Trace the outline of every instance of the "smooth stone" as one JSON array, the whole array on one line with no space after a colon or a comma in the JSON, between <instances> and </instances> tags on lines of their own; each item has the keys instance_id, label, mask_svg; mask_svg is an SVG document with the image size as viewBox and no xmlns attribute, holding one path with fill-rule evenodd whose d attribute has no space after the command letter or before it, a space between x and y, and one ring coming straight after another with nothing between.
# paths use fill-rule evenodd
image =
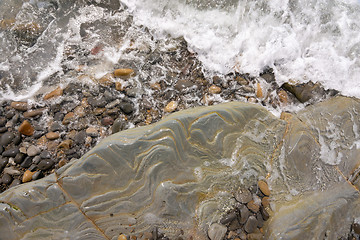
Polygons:
<instances>
[{"instance_id":1,"label":"smooth stone","mask_svg":"<svg viewBox=\"0 0 360 240\"><path fill-rule=\"evenodd\" d=\"M66 114L63 119L62 124L66 125L75 120L75 114L72 112L70 112Z\"/></svg>"},{"instance_id":2,"label":"smooth stone","mask_svg":"<svg viewBox=\"0 0 360 240\"><path fill-rule=\"evenodd\" d=\"M178 105L179 104L175 101L172 101L168 103L164 109L164 111L169 113L175 111L177 109Z\"/></svg>"},{"instance_id":3,"label":"smooth stone","mask_svg":"<svg viewBox=\"0 0 360 240\"><path fill-rule=\"evenodd\" d=\"M7 131L9 129L6 127L0 127L0 133L3 133Z\"/></svg>"},{"instance_id":4,"label":"smooth stone","mask_svg":"<svg viewBox=\"0 0 360 240\"><path fill-rule=\"evenodd\" d=\"M50 159L45 159L41 160L38 164L37 163L38 169L46 171L44 170L46 170L50 169L54 164L54 162Z\"/></svg>"},{"instance_id":5,"label":"smooth stone","mask_svg":"<svg viewBox=\"0 0 360 240\"><path fill-rule=\"evenodd\" d=\"M266 222L268 220L270 216L266 209L262 206L260 208L260 212L262 216L262 217Z\"/></svg>"},{"instance_id":6,"label":"smooth stone","mask_svg":"<svg viewBox=\"0 0 360 240\"><path fill-rule=\"evenodd\" d=\"M227 230L226 226L223 225L218 223L214 223L209 227L208 231L208 235L211 240L223 240L226 234Z\"/></svg>"},{"instance_id":7,"label":"smooth stone","mask_svg":"<svg viewBox=\"0 0 360 240\"><path fill-rule=\"evenodd\" d=\"M354 223L352 226L353 229L356 234L360 234L360 224L358 223Z\"/></svg>"},{"instance_id":8,"label":"smooth stone","mask_svg":"<svg viewBox=\"0 0 360 240\"><path fill-rule=\"evenodd\" d=\"M217 94L221 93L221 88L215 85L213 85L209 87L209 93L213 94Z\"/></svg>"},{"instance_id":9,"label":"smooth stone","mask_svg":"<svg viewBox=\"0 0 360 240\"><path fill-rule=\"evenodd\" d=\"M133 98L137 96L136 95L140 92L139 89L133 88L129 88L125 90L126 95Z\"/></svg>"},{"instance_id":10,"label":"smooth stone","mask_svg":"<svg viewBox=\"0 0 360 240\"><path fill-rule=\"evenodd\" d=\"M120 117L121 118L118 118L115 120L113 125L112 126L112 132L113 134L123 130L126 126L126 120Z\"/></svg>"},{"instance_id":11,"label":"smooth stone","mask_svg":"<svg viewBox=\"0 0 360 240\"><path fill-rule=\"evenodd\" d=\"M135 75L135 73L133 69L127 68L122 68L120 69L115 69L113 73L115 77L129 77Z\"/></svg>"},{"instance_id":12,"label":"smooth stone","mask_svg":"<svg viewBox=\"0 0 360 240\"><path fill-rule=\"evenodd\" d=\"M259 211L260 207L258 204L256 204L254 200L251 200L251 201L247 203L248 210L249 208L252 212L257 213Z\"/></svg>"},{"instance_id":13,"label":"smooth stone","mask_svg":"<svg viewBox=\"0 0 360 240\"><path fill-rule=\"evenodd\" d=\"M79 145L81 145L85 143L85 139L87 135L85 131L81 131L77 133L74 138L74 142Z\"/></svg>"},{"instance_id":14,"label":"smooth stone","mask_svg":"<svg viewBox=\"0 0 360 240\"><path fill-rule=\"evenodd\" d=\"M33 163L28 169L29 171L33 172L37 169L37 165Z\"/></svg>"},{"instance_id":15,"label":"smooth stone","mask_svg":"<svg viewBox=\"0 0 360 240\"><path fill-rule=\"evenodd\" d=\"M175 83L174 87L177 91L184 92L188 91L189 90L194 88L194 89L198 87L195 83L189 80L178 80L176 84Z\"/></svg>"},{"instance_id":16,"label":"smooth stone","mask_svg":"<svg viewBox=\"0 0 360 240\"><path fill-rule=\"evenodd\" d=\"M41 151L39 147L32 145L27 149L27 155L30 156L35 156L39 154L40 154Z\"/></svg>"},{"instance_id":17,"label":"smooth stone","mask_svg":"<svg viewBox=\"0 0 360 240\"><path fill-rule=\"evenodd\" d=\"M60 134L56 132L49 132L45 135L47 139L52 140L58 139L60 136Z\"/></svg>"},{"instance_id":18,"label":"smooth stone","mask_svg":"<svg viewBox=\"0 0 360 240\"><path fill-rule=\"evenodd\" d=\"M248 208L244 205L239 209L240 211L240 218L239 222L242 224L244 224L247 220L250 214L250 212Z\"/></svg>"},{"instance_id":19,"label":"smooth stone","mask_svg":"<svg viewBox=\"0 0 360 240\"><path fill-rule=\"evenodd\" d=\"M18 132L15 136L14 140L13 138L13 143L16 145L20 144L22 139L20 132L19 134Z\"/></svg>"},{"instance_id":20,"label":"smooth stone","mask_svg":"<svg viewBox=\"0 0 360 240\"><path fill-rule=\"evenodd\" d=\"M237 216L236 212L231 212L229 213L224 216L223 217L220 221L221 224L225 225L231 222L236 218L237 218Z\"/></svg>"},{"instance_id":21,"label":"smooth stone","mask_svg":"<svg viewBox=\"0 0 360 240\"><path fill-rule=\"evenodd\" d=\"M13 108L20 111L26 111L28 109L28 105L27 102L13 102L9 105Z\"/></svg>"},{"instance_id":22,"label":"smooth stone","mask_svg":"<svg viewBox=\"0 0 360 240\"><path fill-rule=\"evenodd\" d=\"M243 85L248 85L249 83L247 80L239 76L238 76L234 78L236 79L235 80L238 84Z\"/></svg>"},{"instance_id":23,"label":"smooth stone","mask_svg":"<svg viewBox=\"0 0 360 240\"><path fill-rule=\"evenodd\" d=\"M36 171L32 176L32 180L37 180L43 177L42 171Z\"/></svg>"},{"instance_id":24,"label":"smooth stone","mask_svg":"<svg viewBox=\"0 0 360 240\"><path fill-rule=\"evenodd\" d=\"M26 155L20 152L18 153L17 153L14 159L14 162L17 164L21 164L25 158L26 156Z\"/></svg>"},{"instance_id":25,"label":"smooth stone","mask_svg":"<svg viewBox=\"0 0 360 240\"><path fill-rule=\"evenodd\" d=\"M237 191L234 195L236 200L241 203L247 203L251 201L252 200L252 196L251 192L247 189L241 189Z\"/></svg>"},{"instance_id":26,"label":"smooth stone","mask_svg":"<svg viewBox=\"0 0 360 240\"><path fill-rule=\"evenodd\" d=\"M22 176L22 181L23 183L28 182L32 180L32 176L33 176L35 172L32 172L28 170L27 169L24 173L23 178Z\"/></svg>"},{"instance_id":27,"label":"smooth stone","mask_svg":"<svg viewBox=\"0 0 360 240\"><path fill-rule=\"evenodd\" d=\"M133 112L134 110L134 108L132 104L128 102L121 102L119 105L120 109L126 114L129 114Z\"/></svg>"},{"instance_id":28,"label":"smooth stone","mask_svg":"<svg viewBox=\"0 0 360 240\"><path fill-rule=\"evenodd\" d=\"M9 161L9 159L8 158L4 158L0 157L0 174L1 172L6 166Z\"/></svg>"},{"instance_id":29,"label":"smooth stone","mask_svg":"<svg viewBox=\"0 0 360 240\"><path fill-rule=\"evenodd\" d=\"M260 83L257 83L256 88L256 94L257 98L263 98L263 93Z\"/></svg>"},{"instance_id":30,"label":"smooth stone","mask_svg":"<svg viewBox=\"0 0 360 240\"><path fill-rule=\"evenodd\" d=\"M257 226L258 225L257 220L255 216L250 216L246 222L244 226L244 230L248 233L252 233L256 230Z\"/></svg>"},{"instance_id":31,"label":"smooth stone","mask_svg":"<svg viewBox=\"0 0 360 240\"><path fill-rule=\"evenodd\" d=\"M86 134L89 136L93 137L97 137L99 133L98 134L98 129L94 127L88 127L86 130Z\"/></svg>"},{"instance_id":32,"label":"smooth stone","mask_svg":"<svg viewBox=\"0 0 360 240\"><path fill-rule=\"evenodd\" d=\"M22 124L19 126L18 131L22 134L28 136L32 136L34 132L34 129L32 125L26 120L24 120Z\"/></svg>"},{"instance_id":33,"label":"smooth stone","mask_svg":"<svg viewBox=\"0 0 360 240\"><path fill-rule=\"evenodd\" d=\"M59 87L56 88L56 89L45 95L43 99L46 100L53 98L58 97L62 95L63 95L63 89Z\"/></svg>"},{"instance_id":34,"label":"smooth stone","mask_svg":"<svg viewBox=\"0 0 360 240\"><path fill-rule=\"evenodd\" d=\"M12 142L12 141L15 137L15 135L11 132L7 132L5 133L1 136L0 143L1 145L5 146Z\"/></svg>"},{"instance_id":35,"label":"smooth stone","mask_svg":"<svg viewBox=\"0 0 360 240\"><path fill-rule=\"evenodd\" d=\"M13 179L12 176L6 173L2 176L2 183L4 183L6 185L12 184L11 183Z\"/></svg>"},{"instance_id":36,"label":"smooth stone","mask_svg":"<svg viewBox=\"0 0 360 240\"><path fill-rule=\"evenodd\" d=\"M27 168L31 166L33 157L27 156L24 160L20 165L22 168Z\"/></svg>"},{"instance_id":37,"label":"smooth stone","mask_svg":"<svg viewBox=\"0 0 360 240\"><path fill-rule=\"evenodd\" d=\"M241 226L241 225L238 219L239 218L235 218L228 226L228 228L230 231L234 231L242 227Z\"/></svg>"},{"instance_id":38,"label":"smooth stone","mask_svg":"<svg viewBox=\"0 0 360 240\"><path fill-rule=\"evenodd\" d=\"M263 228L264 222L265 220L263 218L261 213L259 211L256 215L256 218L258 223L257 227L261 228L262 226Z\"/></svg>"},{"instance_id":39,"label":"smooth stone","mask_svg":"<svg viewBox=\"0 0 360 240\"><path fill-rule=\"evenodd\" d=\"M115 107L119 104L121 103L120 99L117 99L109 103L105 106L105 108L110 109Z\"/></svg>"},{"instance_id":40,"label":"smooth stone","mask_svg":"<svg viewBox=\"0 0 360 240\"><path fill-rule=\"evenodd\" d=\"M23 115L25 118L29 118L38 116L43 114L43 112L47 109L45 108L39 108L41 109L30 110L23 113Z\"/></svg>"},{"instance_id":41,"label":"smooth stone","mask_svg":"<svg viewBox=\"0 0 360 240\"><path fill-rule=\"evenodd\" d=\"M302 103L309 101L311 99L320 98L325 95L325 91L321 86L321 85L317 83L315 84L310 81L302 84L294 85L287 83L283 84L282 87L283 88L290 92Z\"/></svg>"},{"instance_id":42,"label":"smooth stone","mask_svg":"<svg viewBox=\"0 0 360 240\"><path fill-rule=\"evenodd\" d=\"M4 168L3 172L8 174L11 175L20 175L21 173L20 171L14 168L14 166L12 166ZM10 163L10 160L9 161Z\"/></svg>"},{"instance_id":43,"label":"smooth stone","mask_svg":"<svg viewBox=\"0 0 360 240\"><path fill-rule=\"evenodd\" d=\"M7 121L7 119L5 117L1 117L0 120L0 127L4 127Z\"/></svg>"},{"instance_id":44,"label":"smooth stone","mask_svg":"<svg viewBox=\"0 0 360 240\"><path fill-rule=\"evenodd\" d=\"M113 124L114 122L113 118L112 118L108 116L103 118L102 117L101 124L104 126L109 126Z\"/></svg>"},{"instance_id":45,"label":"smooth stone","mask_svg":"<svg viewBox=\"0 0 360 240\"><path fill-rule=\"evenodd\" d=\"M261 180L258 181L258 186L260 190L264 195L269 196L270 194L270 190L267 183L265 181Z\"/></svg>"},{"instance_id":46,"label":"smooth stone","mask_svg":"<svg viewBox=\"0 0 360 240\"><path fill-rule=\"evenodd\" d=\"M107 102L105 98L103 97L96 98L94 97L89 97L87 100L90 105L95 108L96 107L102 108L106 106L107 104Z\"/></svg>"},{"instance_id":47,"label":"smooth stone","mask_svg":"<svg viewBox=\"0 0 360 240\"><path fill-rule=\"evenodd\" d=\"M262 204L265 208L270 206L270 204L269 197L266 197L262 198L261 202L262 200Z\"/></svg>"},{"instance_id":48,"label":"smooth stone","mask_svg":"<svg viewBox=\"0 0 360 240\"><path fill-rule=\"evenodd\" d=\"M38 155L34 157L33 156L32 163L34 164L38 164L41 160L42 158Z\"/></svg>"},{"instance_id":49,"label":"smooth stone","mask_svg":"<svg viewBox=\"0 0 360 240\"><path fill-rule=\"evenodd\" d=\"M58 146L59 149L62 149L67 150L71 148L73 144L73 140L69 139L62 141Z\"/></svg>"},{"instance_id":50,"label":"smooth stone","mask_svg":"<svg viewBox=\"0 0 360 240\"><path fill-rule=\"evenodd\" d=\"M18 147L14 147L10 149L3 152L2 155L4 157L15 157L17 153L18 154L19 153L19 149Z\"/></svg>"},{"instance_id":51,"label":"smooth stone","mask_svg":"<svg viewBox=\"0 0 360 240\"><path fill-rule=\"evenodd\" d=\"M43 159L46 158L51 158L51 153L50 152L45 150L46 151L42 151L39 156L41 156L39 157Z\"/></svg>"},{"instance_id":52,"label":"smooth stone","mask_svg":"<svg viewBox=\"0 0 360 240\"><path fill-rule=\"evenodd\" d=\"M76 108L75 106L74 113L75 115L79 117L83 117L86 116L85 108L82 106L77 106Z\"/></svg>"},{"instance_id":53,"label":"smooth stone","mask_svg":"<svg viewBox=\"0 0 360 240\"><path fill-rule=\"evenodd\" d=\"M58 122L53 122L55 123L52 123L49 129L51 132L62 131L64 128L64 126Z\"/></svg>"},{"instance_id":54,"label":"smooth stone","mask_svg":"<svg viewBox=\"0 0 360 240\"><path fill-rule=\"evenodd\" d=\"M1 144L0 146L0 154L2 154L4 150L4 148Z\"/></svg>"},{"instance_id":55,"label":"smooth stone","mask_svg":"<svg viewBox=\"0 0 360 240\"><path fill-rule=\"evenodd\" d=\"M54 120L57 121L63 121L65 114L60 112L56 112L54 115ZM54 131L56 130L51 130Z\"/></svg>"}]
</instances>

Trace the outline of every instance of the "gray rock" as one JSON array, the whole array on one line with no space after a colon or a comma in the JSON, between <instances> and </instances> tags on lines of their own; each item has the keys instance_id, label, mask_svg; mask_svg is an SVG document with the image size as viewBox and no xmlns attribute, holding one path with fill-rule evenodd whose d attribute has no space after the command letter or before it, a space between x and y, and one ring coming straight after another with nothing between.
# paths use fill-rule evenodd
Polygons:
<instances>
[{"instance_id":1,"label":"gray rock","mask_svg":"<svg viewBox=\"0 0 360 240\"><path fill-rule=\"evenodd\" d=\"M126 125L126 121L122 118L117 118L114 122L112 126L112 132L113 134L123 130L124 129Z\"/></svg>"},{"instance_id":2,"label":"gray rock","mask_svg":"<svg viewBox=\"0 0 360 240\"><path fill-rule=\"evenodd\" d=\"M128 102L121 102L119 105L121 110L126 114L131 114L134 110L134 108L132 104Z\"/></svg>"},{"instance_id":3,"label":"gray rock","mask_svg":"<svg viewBox=\"0 0 360 240\"><path fill-rule=\"evenodd\" d=\"M244 230L248 233L253 233L256 229L258 224L257 220L255 216L250 216L246 222L244 226Z\"/></svg>"},{"instance_id":4,"label":"gray rock","mask_svg":"<svg viewBox=\"0 0 360 240\"><path fill-rule=\"evenodd\" d=\"M17 164L21 164L22 163L26 156L25 154L19 152L18 155L17 153L14 159L14 162Z\"/></svg>"},{"instance_id":5,"label":"gray rock","mask_svg":"<svg viewBox=\"0 0 360 240\"><path fill-rule=\"evenodd\" d=\"M4 169L7 164L9 160L10 159L6 158L0 157L0 173L1 173L3 169Z\"/></svg>"},{"instance_id":6,"label":"gray rock","mask_svg":"<svg viewBox=\"0 0 360 240\"><path fill-rule=\"evenodd\" d=\"M226 234L227 230L226 226L223 225L218 223L214 223L209 227L208 231L208 235L211 240L223 240Z\"/></svg>"},{"instance_id":7,"label":"gray rock","mask_svg":"<svg viewBox=\"0 0 360 240\"><path fill-rule=\"evenodd\" d=\"M10 149L3 152L2 155L4 157L15 157L18 152L19 154L19 149L18 147L14 147Z\"/></svg>"},{"instance_id":8,"label":"gray rock","mask_svg":"<svg viewBox=\"0 0 360 240\"><path fill-rule=\"evenodd\" d=\"M43 177L43 175L42 171L38 171L34 173L32 177L32 180L37 180Z\"/></svg>"},{"instance_id":9,"label":"gray rock","mask_svg":"<svg viewBox=\"0 0 360 240\"><path fill-rule=\"evenodd\" d=\"M12 142L12 141L15 137L15 135L11 132L7 132L5 133L1 136L0 143L1 145L6 146L10 143Z\"/></svg>"},{"instance_id":10,"label":"gray rock","mask_svg":"<svg viewBox=\"0 0 360 240\"><path fill-rule=\"evenodd\" d=\"M237 218L237 216L236 212L229 212L231 213L227 213L225 216L224 215L220 221L221 224L225 225L231 222L236 218Z\"/></svg>"},{"instance_id":11,"label":"gray rock","mask_svg":"<svg viewBox=\"0 0 360 240\"><path fill-rule=\"evenodd\" d=\"M21 184L21 181L18 179L14 179L11 183L9 187L10 188L14 187Z\"/></svg>"},{"instance_id":12,"label":"gray rock","mask_svg":"<svg viewBox=\"0 0 360 240\"><path fill-rule=\"evenodd\" d=\"M248 208L244 205L239 209L240 211L240 223L243 224L246 222L250 214L250 212Z\"/></svg>"},{"instance_id":13,"label":"gray rock","mask_svg":"<svg viewBox=\"0 0 360 240\"><path fill-rule=\"evenodd\" d=\"M12 180L13 180L12 176L6 173L5 173L2 178L1 180L3 184L7 185L11 184Z\"/></svg>"},{"instance_id":14,"label":"gray rock","mask_svg":"<svg viewBox=\"0 0 360 240\"><path fill-rule=\"evenodd\" d=\"M0 127L0 133L3 133L7 131L9 129L6 127Z\"/></svg>"},{"instance_id":15,"label":"gray rock","mask_svg":"<svg viewBox=\"0 0 360 240\"><path fill-rule=\"evenodd\" d=\"M50 152L45 150L46 151L42 151L40 154L40 158L44 159L47 158L51 158L51 153Z\"/></svg>"},{"instance_id":16,"label":"gray rock","mask_svg":"<svg viewBox=\"0 0 360 240\"><path fill-rule=\"evenodd\" d=\"M27 155L30 156L35 156L39 154L40 154L41 151L39 147L32 145L30 145L27 150Z\"/></svg>"},{"instance_id":17,"label":"gray rock","mask_svg":"<svg viewBox=\"0 0 360 240\"><path fill-rule=\"evenodd\" d=\"M43 170L47 170L51 168L54 164L54 162L50 159L45 159L41 160L38 164L37 163L38 169Z\"/></svg>"},{"instance_id":18,"label":"gray rock","mask_svg":"<svg viewBox=\"0 0 360 240\"><path fill-rule=\"evenodd\" d=\"M15 133L15 138L13 139L13 143L16 145L20 144L20 143L22 139L21 135L22 134L18 133L16 135Z\"/></svg>"},{"instance_id":19,"label":"gray rock","mask_svg":"<svg viewBox=\"0 0 360 240\"><path fill-rule=\"evenodd\" d=\"M89 104L93 107L95 108L96 107L100 108L105 107L105 106L107 103L106 99L104 97L100 97L96 98L94 97L90 97L87 99Z\"/></svg>"},{"instance_id":20,"label":"gray rock","mask_svg":"<svg viewBox=\"0 0 360 240\"><path fill-rule=\"evenodd\" d=\"M7 119L3 117L1 117L0 120L0 127L4 127L7 121Z\"/></svg>"},{"instance_id":21,"label":"gray rock","mask_svg":"<svg viewBox=\"0 0 360 240\"><path fill-rule=\"evenodd\" d=\"M21 167L26 168L27 168L31 166L33 157L27 156L24 160L20 165Z\"/></svg>"},{"instance_id":22,"label":"gray rock","mask_svg":"<svg viewBox=\"0 0 360 240\"><path fill-rule=\"evenodd\" d=\"M85 140L87 136L86 132L83 130L79 132L75 135L74 140L74 142L79 145L81 145L85 143Z\"/></svg>"},{"instance_id":23,"label":"gray rock","mask_svg":"<svg viewBox=\"0 0 360 240\"><path fill-rule=\"evenodd\" d=\"M236 200L241 203L247 203L251 201L252 200L252 196L251 192L247 189L239 189L236 193L235 191L235 195L234 195Z\"/></svg>"},{"instance_id":24,"label":"gray rock","mask_svg":"<svg viewBox=\"0 0 360 240\"><path fill-rule=\"evenodd\" d=\"M174 87L175 89L181 92L186 92L193 89L197 89L198 87L195 83L189 80L181 80L177 81L177 82Z\"/></svg>"},{"instance_id":25,"label":"gray rock","mask_svg":"<svg viewBox=\"0 0 360 240\"><path fill-rule=\"evenodd\" d=\"M32 158L32 163L34 164L38 164L41 160L42 158L38 155Z\"/></svg>"},{"instance_id":26,"label":"gray rock","mask_svg":"<svg viewBox=\"0 0 360 240\"><path fill-rule=\"evenodd\" d=\"M51 132L62 131L63 131L65 127L61 124L59 122L55 122L53 123L52 123L49 129Z\"/></svg>"},{"instance_id":27,"label":"gray rock","mask_svg":"<svg viewBox=\"0 0 360 240\"><path fill-rule=\"evenodd\" d=\"M120 102L120 99L117 99L109 103L105 106L105 108L110 109L116 107L119 103L120 105L121 100Z\"/></svg>"}]
</instances>

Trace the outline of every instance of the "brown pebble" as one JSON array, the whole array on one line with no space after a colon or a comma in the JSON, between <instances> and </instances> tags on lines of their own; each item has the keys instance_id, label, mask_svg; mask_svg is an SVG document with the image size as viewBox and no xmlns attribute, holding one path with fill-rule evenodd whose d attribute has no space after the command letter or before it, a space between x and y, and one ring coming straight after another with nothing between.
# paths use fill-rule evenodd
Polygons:
<instances>
[{"instance_id":1,"label":"brown pebble","mask_svg":"<svg viewBox=\"0 0 360 240\"><path fill-rule=\"evenodd\" d=\"M261 180L258 181L258 186L261 191L264 195L269 196L270 194L270 190L267 183L265 181Z\"/></svg>"},{"instance_id":2,"label":"brown pebble","mask_svg":"<svg viewBox=\"0 0 360 240\"><path fill-rule=\"evenodd\" d=\"M175 111L178 106L178 103L176 101L173 101L169 102L166 106L164 110L166 112L171 112Z\"/></svg>"},{"instance_id":3,"label":"brown pebble","mask_svg":"<svg viewBox=\"0 0 360 240\"><path fill-rule=\"evenodd\" d=\"M65 159L61 159L58 164L59 167L61 168L62 167L67 163Z\"/></svg>"},{"instance_id":4,"label":"brown pebble","mask_svg":"<svg viewBox=\"0 0 360 240\"><path fill-rule=\"evenodd\" d=\"M219 94L221 92L221 88L215 85L213 85L209 87L209 93L214 94Z\"/></svg>"},{"instance_id":5,"label":"brown pebble","mask_svg":"<svg viewBox=\"0 0 360 240\"><path fill-rule=\"evenodd\" d=\"M58 139L60 136L60 134L56 132L49 132L45 135L47 139L52 140Z\"/></svg>"},{"instance_id":6,"label":"brown pebble","mask_svg":"<svg viewBox=\"0 0 360 240\"><path fill-rule=\"evenodd\" d=\"M24 173L22 180L23 183L28 182L32 180L32 176L36 173L34 172L29 171L31 170L26 170Z\"/></svg>"},{"instance_id":7,"label":"brown pebble","mask_svg":"<svg viewBox=\"0 0 360 240\"><path fill-rule=\"evenodd\" d=\"M122 235L119 235L118 240L127 240L127 238L124 234L120 234Z\"/></svg>"},{"instance_id":8,"label":"brown pebble","mask_svg":"<svg viewBox=\"0 0 360 240\"><path fill-rule=\"evenodd\" d=\"M75 114L72 112L70 112L65 115L63 121L61 122L65 125L69 124L71 121L75 120Z\"/></svg>"},{"instance_id":9,"label":"brown pebble","mask_svg":"<svg viewBox=\"0 0 360 240\"><path fill-rule=\"evenodd\" d=\"M109 73L105 75L98 80L99 84L100 84L104 86L110 86L112 84L113 80L113 74L111 73Z\"/></svg>"},{"instance_id":10,"label":"brown pebble","mask_svg":"<svg viewBox=\"0 0 360 240\"><path fill-rule=\"evenodd\" d=\"M18 131L22 134L28 136L32 136L34 132L34 129L30 123L26 120L24 120L22 124L19 126Z\"/></svg>"},{"instance_id":11,"label":"brown pebble","mask_svg":"<svg viewBox=\"0 0 360 240\"><path fill-rule=\"evenodd\" d=\"M356 234L360 234L360 224L358 223L354 223L352 227L354 231Z\"/></svg>"},{"instance_id":12,"label":"brown pebble","mask_svg":"<svg viewBox=\"0 0 360 240\"><path fill-rule=\"evenodd\" d=\"M101 120L101 124L105 126L109 126L113 124L114 123L114 119L108 116L106 117L105 117Z\"/></svg>"},{"instance_id":13,"label":"brown pebble","mask_svg":"<svg viewBox=\"0 0 360 240\"><path fill-rule=\"evenodd\" d=\"M254 212L255 212L255 213L259 211L260 207L259 205L255 204L254 200L252 200L248 203L247 204L248 209L249 209Z\"/></svg>"},{"instance_id":14,"label":"brown pebble","mask_svg":"<svg viewBox=\"0 0 360 240\"><path fill-rule=\"evenodd\" d=\"M63 89L59 87L56 88L56 89L45 95L43 99L46 100L57 97L62 96L63 92Z\"/></svg>"},{"instance_id":15,"label":"brown pebble","mask_svg":"<svg viewBox=\"0 0 360 240\"><path fill-rule=\"evenodd\" d=\"M263 98L263 93L260 83L257 83L257 85L256 94L257 98Z\"/></svg>"},{"instance_id":16,"label":"brown pebble","mask_svg":"<svg viewBox=\"0 0 360 240\"><path fill-rule=\"evenodd\" d=\"M137 240L137 237L133 235L133 236L130 237L131 240Z\"/></svg>"},{"instance_id":17,"label":"brown pebble","mask_svg":"<svg viewBox=\"0 0 360 240\"><path fill-rule=\"evenodd\" d=\"M153 83L151 83L150 86L153 90L159 90L160 92L161 88L161 85L157 82Z\"/></svg>"},{"instance_id":18,"label":"brown pebble","mask_svg":"<svg viewBox=\"0 0 360 240\"><path fill-rule=\"evenodd\" d=\"M284 103L282 104L287 104L288 102L288 94L285 92L287 91L281 90L278 92L278 95L280 102Z\"/></svg>"},{"instance_id":19,"label":"brown pebble","mask_svg":"<svg viewBox=\"0 0 360 240\"><path fill-rule=\"evenodd\" d=\"M262 198L262 204L265 208L269 207L270 203L269 201L269 197L266 197Z\"/></svg>"},{"instance_id":20,"label":"brown pebble","mask_svg":"<svg viewBox=\"0 0 360 240\"><path fill-rule=\"evenodd\" d=\"M125 68L121 69L118 69L114 70L114 76L117 77L128 77L134 75L135 73L133 69Z\"/></svg>"},{"instance_id":21,"label":"brown pebble","mask_svg":"<svg viewBox=\"0 0 360 240\"><path fill-rule=\"evenodd\" d=\"M77 106L74 110L74 114L79 117L84 117L86 115L85 110L86 109L82 106Z\"/></svg>"},{"instance_id":22,"label":"brown pebble","mask_svg":"<svg viewBox=\"0 0 360 240\"><path fill-rule=\"evenodd\" d=\"M20 111L26 111L28 108L27 102L13 102L9 105L13 108Z\"/></svg>"},{"instance_id":23,"label":"brown pebble","mask_svg":"<svg viewBox=\"0 0 360 240\"><path fill-rule=\"evenodd\" d=\"M62 141L58 146L59 149L63 149L66 150L70 149L73 143L74 142L70 139L69 139Z\"/></svg>"},{"instance_id":24,"label":"brown pebble","mask_svg":"<svg viewBox=\"0 0 360 240\"><path fill-rule=\"evenodd\" d=\"M44 108L39 108L41 109L30 110L23 113L23 116L26 118L35 117L43 114L43 111L46 109Z\"/></svg>"}]
</instances>

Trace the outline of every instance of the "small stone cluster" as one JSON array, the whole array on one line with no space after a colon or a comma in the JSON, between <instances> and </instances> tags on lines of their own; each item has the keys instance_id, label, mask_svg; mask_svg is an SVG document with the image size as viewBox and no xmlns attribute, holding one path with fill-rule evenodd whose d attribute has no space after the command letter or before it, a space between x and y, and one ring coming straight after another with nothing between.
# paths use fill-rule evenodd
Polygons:
<instances>
[{"instance_id":1,"label":"small stone cluster","mask_svg":"<svg viewBox=\"0 0 360 240\"><path fill-rule=\"evenodd\" d=\"M270 208L269 200L270 192L267 182L264 180L259 180L257 184L249 188L240 188L234 195L236 202L233 209L225 214L219 222L220 223L213 223L208 230L208 235L211 240L221 240L225 239L244 240L256 240L263 239L263 230L264 222L268 220L270 216L269 214Z\"/></svg>"}]
</instances>

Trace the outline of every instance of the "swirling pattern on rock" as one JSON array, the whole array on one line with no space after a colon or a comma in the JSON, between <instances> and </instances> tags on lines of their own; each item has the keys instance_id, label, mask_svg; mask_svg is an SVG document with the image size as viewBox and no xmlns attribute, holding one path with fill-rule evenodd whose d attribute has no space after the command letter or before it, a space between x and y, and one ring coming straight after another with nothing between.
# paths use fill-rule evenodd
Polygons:
<instances>
[{"instance_id":1,"label":"swirling pattern on rock","mask_svg":"<svg viewBox=\"0 0 360 240\"><path fill-rule=\"evenodd\" d=\"M260 176L265 176L270 162L270 158L284 133L285 123L273 116L263 108L245 103L229 103L205 108L197 108L176 113L153 125L117 133L105 139L96 147L81 158L59 170L56 174L35 182L19 186L0 195L1 208L0 229L5 239L17 239L62 238L68 236L72 239L116 239L120 233L141 232L148 231L154 226L160 227L170 236L176 229L181 228L195 237L201 239L205 238L205 228L213 221L219 218L222 198L230 198L231 192L239 186L240 182L254 182Z\"/></svg>"}]
</instances>

